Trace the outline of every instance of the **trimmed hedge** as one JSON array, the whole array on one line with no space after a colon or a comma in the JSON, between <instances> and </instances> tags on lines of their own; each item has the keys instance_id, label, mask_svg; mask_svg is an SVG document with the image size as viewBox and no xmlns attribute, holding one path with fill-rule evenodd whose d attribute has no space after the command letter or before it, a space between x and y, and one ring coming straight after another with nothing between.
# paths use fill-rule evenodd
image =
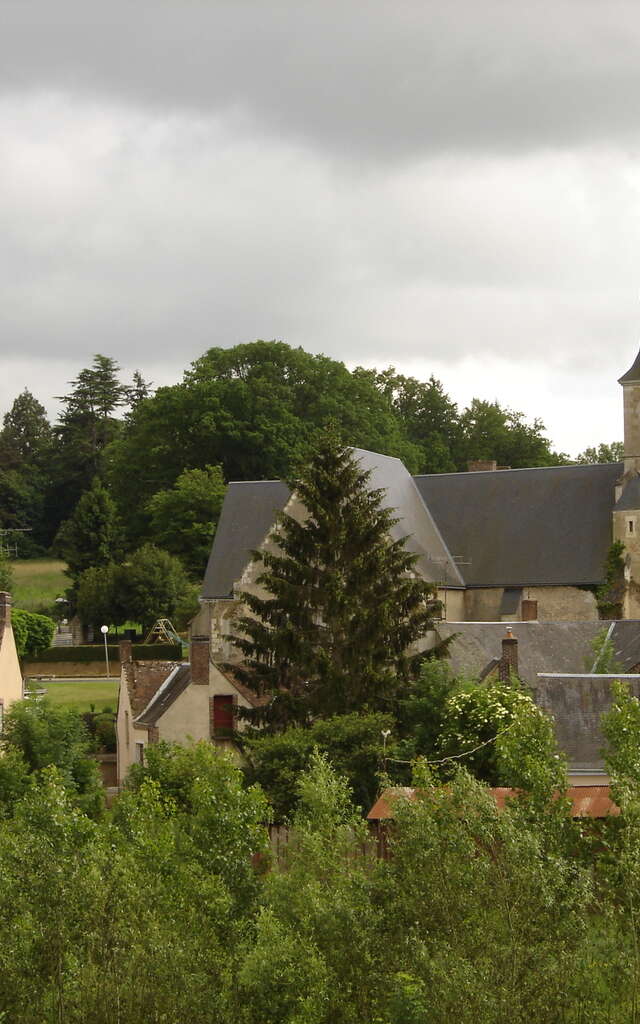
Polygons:
<instances>
[{"instance_id":1,"label":"trimmed hedge","mask_svg":"<svg viewBox=\"0 0 640 1024\"><path fill-rule=\"evenodd\" d=\"M104 660L104 645L86 645L73 647L56 647L43 650L34 655L24 658L25 663L48 662L94 662ZM133 657L137 660L182 660L182 646L177 644L133 644ZM110 662L119 662L119 646L108 645L107 649Z\"/></svg>"}]
</instances>

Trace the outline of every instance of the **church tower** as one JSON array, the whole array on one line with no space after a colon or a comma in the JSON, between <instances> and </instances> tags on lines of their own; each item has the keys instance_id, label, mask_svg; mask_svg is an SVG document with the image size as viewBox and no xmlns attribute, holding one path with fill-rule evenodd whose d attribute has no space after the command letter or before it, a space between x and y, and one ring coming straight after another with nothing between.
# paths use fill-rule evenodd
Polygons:
<instances>
[{"instance_id":1,"label":"church tower","mask_svg":"<svg viewBox=\"0 0 640 1024\"><path fill-rule=\"evenodd\" d=\"M623 388L624 430L624 468L625 476L631 470L640 471L640 350L632 366L619 380Z\"/></svg>"},{"instance_id":2,"label":"church tower","mask_svg":"<svg viewBox=\"0 0 640 1024\"><path fill-rule=\"evenodd\" d=\"M623 613L625 618L640 619L640 522L640 351L632 366L619 380L623 390L624 428L624 471L616 489L616 502L613 512L613 541L620 540L625 545L625 570L626 590Z\"/></svg>"}]
</instances>

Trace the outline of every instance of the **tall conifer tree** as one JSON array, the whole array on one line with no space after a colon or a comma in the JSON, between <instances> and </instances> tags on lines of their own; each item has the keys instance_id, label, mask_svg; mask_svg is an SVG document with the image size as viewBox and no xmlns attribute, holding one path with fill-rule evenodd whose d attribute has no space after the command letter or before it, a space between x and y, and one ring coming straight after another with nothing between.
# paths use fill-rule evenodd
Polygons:
<instances>
[{"instance_id":1,"label":"tall conifer tree","mask_svg":"<svg viewBox=\"0 0 640 1024\"><path fill-rule=\"evenodd\" d=\"M257 582L269 593L265 597L246 592L241 595L249 613L238 618L234 641L246 659L242 677L258 694L273 693L273 700L253 716L276 727L311 717L386 707L409 675L409 646L428 631L436 603L435 586L414 575L416 556L406 550L405 539L391 540L390 531L397 521L391 510L383 506L383 490L369 488L370 472L362 468L352 451L344 446L332 431L324 432L305 468L291 486L307 513L303 522L283 511L272 536L273 549L253 553L263 566Z\"/></svg>"}]
</instances>

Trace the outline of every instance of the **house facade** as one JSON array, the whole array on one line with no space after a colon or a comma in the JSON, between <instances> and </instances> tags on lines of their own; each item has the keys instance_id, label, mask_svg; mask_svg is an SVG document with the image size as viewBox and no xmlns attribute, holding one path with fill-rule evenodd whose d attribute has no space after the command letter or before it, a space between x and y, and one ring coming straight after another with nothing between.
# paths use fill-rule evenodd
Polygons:
<instances>
[{"instance_id":1,"label":"house facade","mask_svg":"<svg viewBox=\"0 0 640 1024\"><path fill-rule=\"evenodd\" d=\"M11 619L12 600L10 594L6 592L0 592L0 733L2 730L4 715L14 702L23 699L23 680L14 637Z\"/></svg>"},{"instance_id":2,"label":"house facade","mask_svg":"<svg viewBox=\"0 0 640 1024\"><path fill-rule=\"evenodd\" d=\"M231 740L232 731L237 728L238 708L253 707L259 702L255 695L234 678L232 666L210 664L209 637L193 636L191 641L189 662L133 661L131 642L123 640L120 645L121 672L117 716L117 768L118 784L123 785L132 764L144 764L147 747L161 740L183 743L191 741L207 740L235 753Z\"/></svg>"}]
</instances>

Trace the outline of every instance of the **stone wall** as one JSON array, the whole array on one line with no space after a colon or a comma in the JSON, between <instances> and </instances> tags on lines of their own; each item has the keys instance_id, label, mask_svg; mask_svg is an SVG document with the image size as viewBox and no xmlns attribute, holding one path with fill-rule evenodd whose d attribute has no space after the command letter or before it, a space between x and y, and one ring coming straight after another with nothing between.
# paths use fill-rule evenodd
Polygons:
<instances>
[{"instance_id":1,"label":"stone wall","mask_svg":"<svg viewBox=\"0 0 640 1024\"><path fill-rule=\"evenodd\" d=\"M538 621L590 621L599 619L594 594L590 591L575 587L550 587L523 587L523 597L538 601ZM500 609L504 588L473 588L465 591L464 599L465 621L492 622L501 621ZM519 608L515 616L509 617L509 621L519 621L521 616Z\"/></svg>"}]
</instances>

